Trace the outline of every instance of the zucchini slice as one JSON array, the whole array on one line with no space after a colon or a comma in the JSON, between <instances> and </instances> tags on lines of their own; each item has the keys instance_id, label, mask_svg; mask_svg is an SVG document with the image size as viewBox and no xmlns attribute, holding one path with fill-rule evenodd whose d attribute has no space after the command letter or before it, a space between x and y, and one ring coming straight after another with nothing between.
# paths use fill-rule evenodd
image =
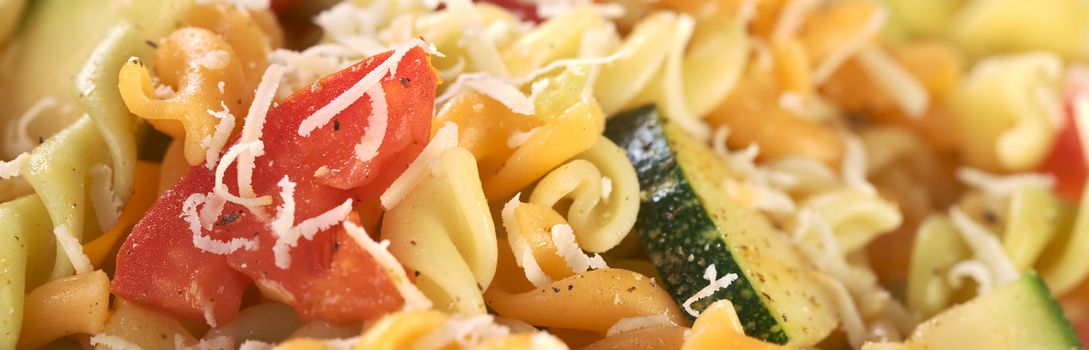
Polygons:
<instances>
[{"instance_id":1,"label":"zucchini slice","mask_svg":"<svg viewBox=\"0 0 1089 350\"><path fill-rule=\"evenodd\" d=\"M1083 349L1082 345L1068 320L1049 290L1035 273L1029 272L1014 282L997 288L968 302L949 309L919 325L905 344L907 349L962 349L966 350L987 349Z\"/></svg>"},{"instance_id":2,"label":"zucchini slice","mask_svg":"<svg viewBox=\"0 0 1089 350\"><path fill-rule=\"evenodd\" d=\"M839 323L828 297L813 276L813 268L802 260L786 236L776 230L762 214L743 207L727 197L722 183L729 175L723 162L703 143L686 134L680 127L670 122L651 105L615 116L608 122L605 134L626 152L637 173L641 190L641 207L635 227L652 261L663 278L664 284L678 302L682 303L710 283L703 277L706 269L713 264L720 275L735 273L740 277L728 287L694 303L692 308L700 310L725 297L734 304L747 335L790 346L811 346L825 338Z\"/></svg>"}]
</instances>

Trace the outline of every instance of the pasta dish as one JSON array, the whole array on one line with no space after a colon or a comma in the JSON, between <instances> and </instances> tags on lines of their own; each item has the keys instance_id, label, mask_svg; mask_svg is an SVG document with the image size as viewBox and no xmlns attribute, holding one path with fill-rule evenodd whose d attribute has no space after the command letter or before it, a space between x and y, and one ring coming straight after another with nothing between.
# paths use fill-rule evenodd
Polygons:
<instances>
[{"instance_id":1,"label":"pasta dish","mask_svg":"<svg viewBox=\"0 0 1089 350\"><path fill-rule=\"evenodd\" d=\"M1079 0L0 0L0 349L685 349L1081 349L1089 333L1089 4Z\"/></svg>"}]
</instances>

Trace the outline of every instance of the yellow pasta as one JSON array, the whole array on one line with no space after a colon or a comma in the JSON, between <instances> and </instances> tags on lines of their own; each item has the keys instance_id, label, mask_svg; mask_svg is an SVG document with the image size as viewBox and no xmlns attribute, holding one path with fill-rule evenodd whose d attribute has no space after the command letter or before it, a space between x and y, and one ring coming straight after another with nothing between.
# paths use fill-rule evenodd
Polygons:
<instances>
[{"instance_id":1,"label":"yellow pasta","mask_svg":"<svg viewBox=\"0 0 1089 350\"><path fill-rule=\"evenodd\" d=\"M381 230L383 238L390 240L390 250L406 268L417 272L416 281L421 290L439 309L469 315L477 315L486 313L482 292L490 285L496 269L497 249L495 230L483 192L473 156L464 148L452 148L441 155L431 174L418 185L384 216Z\"/></svg>"},{"instance_id":2,"label":"yellow pasta","mask_svg":"<svg viewBox=\"0 0 1089 350\"><path fill-rule=\"evenodd\" d=\"M470 151L477 160L486 197L490 200L502 200L508 198L520 189L538 179L554 167L589 148L596 142L604 127L604 114L593 99L587 100L558 87L569 83L577 86L586 79L585 73L580 74L569 69L554 81L553 88L548 89L535 101L537 105L535 118L517 114L499 102L474 92L465 93L456 97L441 109L433 124L433 130L449 121L459 125L459 145Z\"/></svg>"},{"instance_id":3,"label":"yellow pasta","mask_svg":"<svg viewBox=\"0 0 1089 350\"><path fill-rule=\"evenodd\" d=\"M19 337L18 348L36 348L63 336L73 334L95 334L103 330L109 315L108 310L110 295L109 279L104 272L98 270L93 272L61 278L40 286L26 296L22 332Z\"/></svg>"},{"instance_id":4,"label":"yellow pasta","mask_svg":"<svg viewBox=\"0 0 1089 350\"><path fill-rule=\"evenodd\" d=\"M142 307L134 303L119 298L101 333L107 335L120 338L146 349L171 349L175 347L177 337L187 342L194 340L189 331L176 319L168 315ZM108 346L101 344L96 346L96 350L110 350Z\"/></svg>"},{"instance_id":5,"label":"yellow pasta","mask_svg":"<svg viewBox=\"0 0 1089 350\"><path fill-rule=\"evenodd\" d=\"M578 156L574 160L555 169L539 181L529 199L529 203L552 207L567 199L571 200L565 219L571 226L581 248L591 252L604 252L613 248L626 236L634 224L639 205L639 188L635 172L622 150L606 138L602 137L590 149Z\"/></svg>"}]
</instances>

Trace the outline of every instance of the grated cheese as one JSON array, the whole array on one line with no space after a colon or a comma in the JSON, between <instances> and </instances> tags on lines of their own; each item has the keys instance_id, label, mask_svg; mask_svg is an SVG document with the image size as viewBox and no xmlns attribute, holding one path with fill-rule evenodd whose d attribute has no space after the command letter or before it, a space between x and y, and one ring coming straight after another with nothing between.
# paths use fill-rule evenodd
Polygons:
<instances>
[{"instance_id":1,"label":"grated cheese","mask_svg":"<svg viewBox=\"0 0 1089 350\"><path fill-rule=\"evenodd\" d=\"M539 128L534 128L524 132L515 132L510 135L507 140L507 144L508 148L515 149L525 144L533 135Z\"/></svg>"},{"instance_id":2,"label":"grated cheese","mask_svg":"<svg viewBox=\"0 0 1089 350\"><path fill-rule=\"evenodd\" d=\"M550 229L552 242L556 246L558 254L564 259L567 266L573 270L576 274L585 272L590 269L600 269L609 267L598 253L592 257L584 253L579 246L572 229L568 224L557 224Z\"/></svg>"},{"instance_id":3,"label":"grated cheese","mask_svg":"<svg viewBox=\"0 0 1089 350\"><path fill-rule=\"evenodd\" d=\"M845 183L850 187L860 190L868 194L876 194L876 190L872 184L868 182L866 174L866 155L863 143L855 134L847 134L844 139L844 152L842 164L841 174Z\"/></svg>"},{"instance_id":4,"label":"grated cheese","mask_svg":"<svg viewBox=\"0 0 1089 350\"><path fill-rule=\"evenodd\" d=\"M601 199L603 202L607 202L612 192L613 188L613 183L611 179L607 176L602 176L601 181Z\"/></svg>"},{"instance_id":5,"label":"grated cheese","mask_svg":"<svg viewBox=\"0 0 1089 350\"><path fill-rule=\"evenodd\" d=\"M553 280L542 270L532 252L532 248L525 241L519 229L515 213L519 205L521 205L520 198L521 193L517 193L511 200L506 203L501 211L501 218L503 226L507 234L508 241L517 265L522 267L527 278L535 287L541 288L553 282Z\"/></svg>"},{"instance_id":6,"label":"grated cheese","mask_svg":"<svg viewBox=\"0 0 1089 350\"><path fill-rule=\"evenodd\" d=\"M315 234L338 224L346 219L351 212L353 202L351 197L340 205L329 210L317 216L305 220L299 223L296 227L302 237L309 240L313 238Z\"/></svg>"},{"instance_id":7,"label":"grated cheese","mask_svg":"<svg viewBox=\"0 0 1089 350\"><path fill-rule=\"evenodd\" d=\"M16 126L10 130L9 140L6 147L10 151L29 151L35 147L37 143L29 134L30 123L39 117L46 110L50 108L54 108L58 106L58 100L52 96L45 96L38 100L26 110L23 114L18 117Z\"/></svg>"},{"instance_id":8,"label":"grated cheese","mask_svg":"<svg viewBox=\"0 0 1089 350\"><path fill-rule=\"evenodd\" d=\"M384 240L380 243L375 242L363 228L350 221L344 221L343 225L347 233L355 242L372 256L376 262L383 266L390 280L404 300L403 311L424 310L431 308L432 303L414 284L410 283L403 267L398 261L388 250L389 240Z\"/></svg>"},{"instance_id":9,"label":"grated cheese","mask_svg":"<svg viewBox=\"0 0 1089 350\"><path fill-rule=\"evenodd\" d=\"M233 349L235 346L235 342L232 336L218 336L205 339L199 339L194 345L189 345L190 341L180 334L175 334L174 341L175 350L222 350Z\"/></svg>"},{"instance_id":10,"label":"grated cheese","mask_svg":"<svg viewBox=\"0 0 1089 350\"><path fill-rule=\"evenodd\" d=\"M959 262L952 266L948 272L946 278L947 283L952 287L958 289L962 287L964 280L971 280L976 283L978 289L977 294L981 295L986 293L993 288L994 284L990 271L984 263L978 260L972 259Z\"/></svg>"},{"instance_id":11,"label":"grated cheese","mask_svg":"<svg viewBox=\"0 0 1089 350\"><path fill-rule=\"evenodd\" d=\"M238 350L268 350L274 348L273 344L265 343L261 341L255 340L247 340L240 345Z\"/></svg>"},{"instance_id":12,"label":"grated cheese","mask_svg":"<svg viewBox=\"0 0 1089 350\"><path fill-rule=\"evenodd\" d=\"M1089 165L1089 92L1082 91L1073 97L1073 114L1074 126L1077 132L1082 150L1083 160Z\"/></svg>"},{"instance_id":13,"label":"grated cheese","mask_svg":"<svg viewBox=\"0 0 1089 350\"><path fill-rule=\"evenodd\" d=\"M276 214L270 225L273 235L277 238L273 250L276 267L283 269L289 268L291 261L291 257L288 250L290 246L296 245L300 234L297 230L293 230L295 206L294 193L296 185L286 175L276 184L281 190L279 195L283 203L277 209Z\"/></svg>"},{"instance_id":14,"label":"grated cheese","mask_svg":"<svg viewBox=\"0 0 1089 350\"><path fill-rule=\"evenodd\" d=\"M634 317L628 317L620 319L612 326L607 330L607 336L611 336L622 333L649 328L663 326L676 325L667 315L661 314L663 315L657 315Z\"/></svg>"},{"instance_id":15,"label":"grated cheese","mask_svg":"<svg viewBox=\"0 0 1089 350\"><path fill-rule=\"evenodd\" d=\"M230 62L231 56L229 53L223 50L213 50L205 53L193 61L198 66L213 70L220 70L226 68Z\"/></svg>"},{"instance_id":16,"label":"grated cheese","mask_svg":"<svg viewBox=\"0 0 1089 350\"><path fill-rule=\"evenodd\" d=\"M123 338L105 333L98 333L91 337L89 341L91 346L96 346L100 345L113 350L143 350L142 347Z\"/></svg>"},{"instance_id":17,"label":"grated cheese","mask_svg":"<svg viewBox=\"0 0 1089 350\"><path fill-rule=\"evenodd\" d=\"M728 288L732 282L738 279L738 275L734 273L728 273L721 278L717 277L716 265L710 264L705 271L704 278L709 281L709 285L705 286L683 302L682 307L688 314L694 317L698 317L700 313L692 308L693 303L701 299L711 296L720 289Z\"/></svg>"},{"instance_id":18,"label":"grated cheese","mask_svg":"<svg viewBox=\"0 0 1089 350\"><path fill-rule=\"evenodd\" d=\"M203 206L199 212L199 218L202 230L211 230L213 226L220 216L224 208L226 201L223 197L219 196L213 192L206 195Z\"/></svg>"},{"instance_id":19,"label":"grated cheese","mask_svg":"<svg viewBox=\"0 0 1089 350\"><path fill-rule=\"evenodd\" d=\"M1055 181L1054 177L1048 174L1032 173L1025 173L1005 176L992 174L976 168L968 167L962 167L957 169L956 176L961 182L988 195L1000 198L1004 198L1010 196L1015 192L1025 187L1039 187L1050 189L1054 187Z\"/></svg>"},{"instance_id":20,"label":"grated cheese","mask_svg":"<svg viewBox=\"0 0 1089 350\"><path fill-rule=\"evenodd\" d=\"M509 328L494 322L494 316L486 314L468 317L456 316L450 318L441 326L417 340L414 345L414 349L444 349L453 344L457 344L458 348L465 349L475 347L487 340L509 336L511 332Z\"/></svg>"},{"instance_id":21,"label":"grated cheese","mask_svg":"<svg viewBox=\"0 0 1089 350\"><path fill-rule=\"evenodd\" d=\"M771 36L772 41L782 41L794 36L803 23L805 18L820 1L818 0L790 0L779 13L776 23Z\"/></svg>"},{"instance_id":22,"label":"grated cheese","mask_svg":"<svg viewBox=\"0 0 1089 350\"><path fill-rule=\"evenodd\" d=\"M843 42L838 48L827 55L817 66L813 71L812 79L815 85L821 85L829 79L840 67L845 62L861 49L874 37L878 34L888 18L888 14L884 8L878 7L878 10L864 23L862 28L852 36Z\"/></svg>"},{"instance_id":23,"label":"grated cheese","mask_svg":"<svg viewBox=\"0 0 1089 350\"><path fill-rule=\"evenodd\" d=\"M560 339L553 335L543 331L539 331L531 337L531 346L532 350L565 350L569 348Z\"/></svg>"},{"instance_id":24,"label":"grated cheese","mask_svg":"<svg viewBox=\"0 0 1089 350\"><path fill-rule=\"evenodd\" d=\"M121 200L115 194L112 187L112 169L105 164L99 163L90 167L87 174L90 178L90 185L88 191L96 217L102 232L106 232L116 224L121 212Z\"/></svg>"},{"instance_id":25,"label":"grated cheese","mask_svg":"<svg viewBox=\"0 0 1089 350\"><path fill-rule=\"evenodd\" d=\"M597 15L607 19L615 19L624 16L625 10L621 4L613 3L598 3L591 0L530 0L530 2L535 3L537 8L536 12L542 19L551 19L573 11L577 7L591 7Z\"/></svg>"},{"instance_id":26,"label":"grated cheese","mask_svg":"<svg viewBox=\"0 0 1089 350\"><path fill-rule=\"evenodd\" d=\"M381 84L377 84L368 90L366 94L371 100L371 113L367 119L367 126L360 143L356 145L354 149L356 158L361 161L365 162L374 158L377 154L383 142L386 132L388 122L389 112L385 95L384 89Z\"/></svg>"},{"instance_id":27,"label":"grated cheese","mask_svg":"<svg viewBox=\"0 0 1089 350\"><path fill-rule=\"evenodd\" d=\"M0 161L0 179L8 179L20 176L21 169L29 157L29 153L23 152L10 161Z\"/></svg>"},{"instance_id":28,"label":"grated cheese","mask_svg":"<svg viewBox=\"0 0 1089 350\"><path fill-rule=\"evenodd\" d=\"M428 50L432 50L421 39L412 39L396 48L391 55L374 69L338 96L302 121L297 131L299 136L308 137L313 131L326 125L337 115L364 95L369 90L376 85L388 74L392 76L396 74L397 66L410 49L418 47Z\"/></svg>"},{"instance_id":29,"label":"grated cheese","mask_svg":"<svg viewBox=\"0 0 1089 350\"><path fill-rule=\"evenodd\" d=\"M215 131L212 135L206 136L202 141L200 146L206 150L206 161L205 165L209 170L213 170L219 159L219 155L226 144L235 126L235 118L223 101L220 102L223 109L222 111L207 110L207 113L220 120L215 127Z\"/></svg>"},{"instance_id":30,"label":"grated cheese","mask_svg":"<svg viewBox=\"0 0 1089 350\"><path fill-rule=\"evenodd\" d=\"M230 202L245 206L256 212L255 208L271 204L273 199L268 195L257 197L244 198L231 193L224 182L225 173L230 164L234 163L244 153L249 152L249 154L263 154L263 145L260 140L250 142L240 142L231 147L222 157L216 168L213 190L215 194L221 196ZM247 172L243 170L248 168L251 172L244 178L248 179L252 177L252 165L248 167L243 165L244 163L240 161L237 170L239 177L240 194L243 188L242 181L243 175Z\"/></svg>"},{"instance_id":31,"label":"grated cheese","mask_svg":"<svg viewBox=\"0 0 1089 350\"><path fill-rule=\"evenodd\" d=\"M449 149L457 146L458 140L458 125L452 122L447 122L435 135L429 143L409 166L390 186L379 198L384 209L388 210L392 208L398 203L426 176L430 173L430 165L438 160L442 153Z\"/></svg>"},{"instance_id":32,"label":"grated cheese","mask_svg":"<svg viewBox=\"0 0 1089 350\"><path fill-rule=\"evenodd\" d=\"M875 46L867 46L857 53L857 57L862 69L866 71L871 79L880 87L907 116L917 120L927 111L930 102L928 93L923 85L883 49Z\"/></svg>"},{"instance_id":33,"label":"grated cheese","mask_svg":"<svg viewBox=\"0 0 1089 350\"><path fill-rule=\"evenodd\" d=\"M249 198L257 197L252 188L252 175L255 165L256 158L264 154L264 145L260 142L267 117L267 112L271 106L273 96L284 74L284 67L271 63L264 73L255 92L255 96L246 115L240 138L237 144L256 142L258 145L251 148L242 148L245 152L240 155L237 171L237 183L240 195Z\"/></svg>"},{"instance_id":34,"label":"grated cheese","mask_svg":"<svg viewBox=\"0 0 1089 350\"><path fill-rule=\"evenodd\" d=\"M824 290L832 295L835 304L839 311L841 321L841 326L847 335L850 344L852 348L860 348L866 340L867 334L865 324L862 317L854 303L854 301L843 283L822 273L817 273L814 278L825 287Z\"/></svg>"},{"instance_id":35,"label":"grated cheese","mask_svg":"<svg viewBox=\"0 0 1089 350\"><path fill-rule=\"evenodd\" d=\"M1006 254L1001 243L994 234L968 217L960 208L953 207L949 212L954 225L964 241L972 250L976 258L988 267L993 277L994 285L999 286L1005 285L1017 279L1020 273Z\"/></svg>"},{"instance_id":36,"label":"grated cheese","mask_svg":"<svg viewBox=\"0 0 1089 350\"><path fill-rule=\"evenodd\" d=\"M84 253L82 246L79 241L63 223L55 227L53 231L57 244L59 245L74 268L77 274L89 273L95 269L89 259Z\"/></svg>"},{"instance_id":37,"label":"grated cheese","mask_svg":"<svg viewBox=\"0 0 1089 350\"><path fill-rule=\"evenodd\" d=\"M197 0L197 4L231 4L241 10L268 10L270 7L270 0Z\"/></svg>"},{"instance_id":38,"label":"grated cheese","mask_svg":"<svg viewBox=\"0 0 1089 350\"><path fill-rule=\"evenodd\" d=\"M197 207L202 205L206 205L209 196L214 196L214 193L205 194L195 193L188 196L183 203L181 217L189 226L190 231L193 235L192 242L195 247L205 252L218 255L226 255L234 252L240 249L250 250L254 250L258 248L258 243L257 239L234 238L229 241L220 241L203 235L202 224L201 220Z\"/></svg>"}]
</instances>

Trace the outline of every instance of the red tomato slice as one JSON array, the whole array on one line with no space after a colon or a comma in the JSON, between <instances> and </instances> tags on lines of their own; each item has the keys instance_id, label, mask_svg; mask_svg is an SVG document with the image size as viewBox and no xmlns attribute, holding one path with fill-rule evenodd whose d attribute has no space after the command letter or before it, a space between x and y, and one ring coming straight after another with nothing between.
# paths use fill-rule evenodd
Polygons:
<instances>
[{"instance_id":1,"label":"red tomato slice","mask_svg":"<svg viewBox=\"0 0 1089 350\"><path fill-rule=\"evenodd\" d=\"M1089 97L1089 72L1075 72L1069 76L1063 100L1063 108L1065 124L1059 133L1055 144L1047 157L1038 169L1043 172L1052 174L1056 179L1056 190L1062 197L1075 203L1079 203L1089 172L1089 168L1086 164L1086 157L1075 118L1079 117L1075 111L1075 102L1078 97L1084 98ZM1086 120L1083 124L1089 125Z\"/></svg>"},{"instance_id":2,"label":"red tomato slice","mask_svg":"<svg viewBox=\"0 0 1089 350\"><path fill-rule=\"evenodd\" d=\"M285 175L295 184L295 224L328 211L351 198L355 202L372 200L380 195L428 143L437 78L423 49L416 48L409 50L397 66L396 75L382 78L388 109L388 127L376 157L364 162L355 158L353 148L363 137L372 103L367 95L356 101L326 125L305 138L296 134L301 121L348 89L392 54L380 54L320 80L315 86L295 93L269 112L263 134L266 154L257 159L252 181L255 193L272 195L275 203L264 208L266 215L258 215L237 204L227 203L213 228L203 235L222 241L238 238L257 239L259 247L255 251L239 250L222 257L194 247L188 223L180 216L183 202L192 194L212 193L214 173L203 166L196 166L156 203L134 229L119 252L113 286L116 295L190 319L207 319L205 309L221 324L235 318L244 288L251 282L293 306L302 318L349 323L395 310L403 302L381 268L337 226L316 234L312 240L301 239L290 252L291 264L286 270L275 266L271 247L277 242L268 224L282 202L277 184ZM235 166L230 166L224 182L236 194ZM324 176L316 177L322 167Z\"/></svg>"}]
</instances>

